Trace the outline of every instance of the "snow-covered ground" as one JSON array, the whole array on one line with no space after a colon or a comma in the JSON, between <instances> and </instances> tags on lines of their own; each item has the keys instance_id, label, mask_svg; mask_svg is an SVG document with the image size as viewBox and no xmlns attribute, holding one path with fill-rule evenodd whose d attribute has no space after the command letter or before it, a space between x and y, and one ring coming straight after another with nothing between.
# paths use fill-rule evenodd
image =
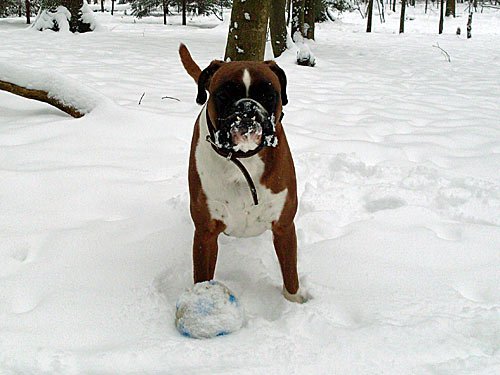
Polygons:
<instances>
[{"instance_id":1,"label":"snow-covered ground","mask_svg":"<svg viewBox=\"0 0 500 375\"><path fill-rule=\"evenodd\" d=\"M193 374L499 374L500 366L500 12L491 10L474 15L472 40L454 35L458 24L465 31L466 15L445 20L445 34L437 36L437 11L428 16L410 7L405 35L398 35L398 14L391 14L383 26L374 18L374 34L364 34L365 23L356 12L317 27L317 41L310 46L318 61L315 68L295 66L293 50L277 60L288 74L290 103L285 109L284 123L298 170L300 208L297 218L300 280L313 299L302 305L288 303L281 295L281 279L269 233L250 239L220 238L220 254L216 277L235 291L246 310L246 324L238 333L209 340L183 338L174 327L175 300L191 283L191 242L193 230L188 211L187 162L192 126L200 108L195 103L196 86L180 65L176 47L184 41L202 67L223 55L227 25L207 29L204 25L217 23L216 18L198 19L183 29L173 17L169 26L122 16L97 15L107 31L79 35L26 31L21 19L0 20L0 61L23 67L56 71L109 98L83 118L73 119L47 105L0 92L0 374L117 374L132 373ZM451 62L447 61L437 45L449 52Z\"/></svg>"}]
</instances>

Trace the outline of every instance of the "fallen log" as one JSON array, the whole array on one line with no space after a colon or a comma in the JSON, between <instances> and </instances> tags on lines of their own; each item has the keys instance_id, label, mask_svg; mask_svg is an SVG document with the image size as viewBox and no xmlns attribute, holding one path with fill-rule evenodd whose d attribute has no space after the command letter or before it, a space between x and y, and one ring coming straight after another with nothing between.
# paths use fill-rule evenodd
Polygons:
<instances>
[{"instance_id":1,"label":"fallen log","mask_svg":"<svg viewBox=\"0 0 500 375\"><path fill-rule=\"evenodd\" d=\"M39 101L49 104L74 117L79 118L90 112L101 102L107 101L102 95L92 90L81 83L73 80L54 72L46 71L30 68L14 66L15 65L0 62L0 89L22 97Z\"/></svg>"},{"instance_id":2,"label":"fallen log","mask_svg":"<svg viewBox=\"0 0 500 375\"><path fill-rule=\"evenodd\" d=\"M80 112L79 110L73 107L65 105L56 99L49 97L49 93L42 90L30 89L17 85L8 82L0 81L0 90L6 91L11 93L17 95L27 98L43 102L51 105L76 118L83 117L85 113Z\"/></svg>"}]
</instances>

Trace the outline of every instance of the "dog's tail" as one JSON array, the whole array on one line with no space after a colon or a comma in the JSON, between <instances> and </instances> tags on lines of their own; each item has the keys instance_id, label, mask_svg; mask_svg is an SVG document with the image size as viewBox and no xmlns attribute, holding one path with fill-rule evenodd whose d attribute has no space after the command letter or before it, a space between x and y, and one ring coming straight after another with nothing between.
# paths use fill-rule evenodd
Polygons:
<instances>
[{"instance_id":1,"label":"dog's tail","mask_svg":"<svg viewBox=\"0 0 500 375\"><path fill-rule=\"evenodd\" d=\"M186 46L182 43L181 43L179 47L179 54L183 65L188 74L193 78L196 83L198 83L198 80L201 73L201 69L200 68L193 59L189 51Z\"/></svg>"}]
</instances>

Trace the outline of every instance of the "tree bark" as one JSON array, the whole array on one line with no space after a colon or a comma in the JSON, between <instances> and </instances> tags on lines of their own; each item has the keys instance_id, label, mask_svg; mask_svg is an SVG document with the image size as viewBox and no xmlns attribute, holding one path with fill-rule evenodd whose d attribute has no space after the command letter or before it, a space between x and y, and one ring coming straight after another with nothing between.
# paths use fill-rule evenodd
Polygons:
<instances>
[{"instance_id":1,"label":"tree bark","mask_svg":"<svg viewBox=\"0 0 500 375\"><path fill-rule=\"evenodd\" d=\"M286 10L287 14L286 25L288 25L290 24L291 16L291 0L286 0Z\"/></svg>"},{"instance_id":2,"label":"tree bark","mask_svg":"<svg viewBox=\"0 0 500 375\"><path fill-rule=\"evenodd\" d=\"M167 17L168 5L168 1L166 0L162 0L163 19L164 26L165 25L167 24Z\"/></svg>"},{"instance_id":3,"label":"tree bark","mask_svg":"<svg viewBox=\"0 0 500 375\"><path fill-rule=\"evenodd\" d=\"M286 49L286 40L287 34L285 14L286 10L286 0L271 0L270 19L270 27L271 41L273 50L273 54L275 58L280 56Z\"/></svg>"},{"instance_id":4,"label":"tree bark","mask_svg":"<svg viewBox=\"0 0 500 375\"><path fill-rule=\"evenodd\" d=\"M402 4L400 18L400 24L399 33L404 33L405 12L406 4L406 0L402 0Z\"/></svg>"},{"instance_id":5,"label":"tree bark","mask_svg":"<svg viewBox=\"0 0 500 375\"><path fill-rule=\"evenodd\" d=\"M439 34L442 34L443 30L444 16L444 0L441 0L440 3L440 12L439 29Z\"/></svg>"},{"instance_id":6,"label":"tree bark","mask_svg":"<svg viewBox=\"0 0 500 375\"><path fill-rule=\"evenodd\" d=\"M69 21L69 27L71 32L75 32L82 31L79 28L81 21L81 8L83 4L83 0L62 0L61 5L67 8L67 9L71 14L71 18Z\"/></svg>"},{"instance_id":7,"label":"tree bark","mask_svg":"<svg viewBox=\"0 0 500 375\"><path fill-rule=\"evenodd\" d=\"M372 27L373 9L373 0L369 0L368 5L367 25L366 32L369 33L371 32Z\"/></svg>"},{"instance_id":8,"label":"tree bark","mask_svg":"<svg viewBox=\"0 0 500 375\"><path fill-rule=\"evenodd\" d=\"M31 18L30 20L31 12L31 5L30 0L25 0L26 16L26 18L27 24L31 24Z\"/></svg>"},{"instance_id":9,"label":"tree bark","mask_svg":"<svg viewBox=\"0 0 500 375\"><path fill-rule=\"evenodd\" d=\"M446 14L444 15L448 16L453 15L454 18L455 16L456 4L456 0L446 0Z\"/></svg>"},{"instance_id":10,"label":"tree bark","mask_svg":"<svg viewBox=\"0 0 500 375\"><path fill-rule=\"evenodd\" d=\"M0 81L0 90L3 90L19 96L43 102L51 105L76 118L84 117L84 114L75 108L64 104L49 96L48 92L40 90L33 89L29 89L4 81Z\"/></svg>"},{"instance_id":11,"label":"tree bark","mask_svg":"<svg viewBox=\"0 0 500 375\"><path fill-rule=\"evenodd\" d=\"M303 34L305 38L309 39L314 40L315 20L315 6L316 0L305 0L304 7L304 25Z\"/></svg>"},{"instance_id":12,"label":"tree bark","mask_svg":"<svg viewBox=\"0 0 500 375\"><path fill-rule=\"evenodd\" d=\"M243 2L234 0L233 4L225 55L225 60L238 61L248 60L255 61L262 61L264 58L267 28L269 16L270 0L247 0Z\"/></svg>"},{"instance_id":13,"label":"tree bark","mask_svg":"<svg viewBox=\"0 0 500 375\"><path fill-rule=\"evenodd\" d=\"M303 32L304 28L304 10L305 0L291 0L292 4L291 37L295 41L294 35L297 31L303 36L304 36Z\"/></svg>"},{"instance_id":14,"label":"tree bark","mask_svg":"<svg viewBox=\"0 0 500 375\"><path fill-rule=\"evenodd\" d=\"M472 24L472 15L473 17L472 9L470 9L468 17L467 28L467 39L469 39L473 36L471 34Z\"/></svg>"},{"instance_id":15,"label":"tree bark","mask_svg":"<svg viewBox=\"0 0 500 375\"><path fill-rule=\"evenodd\" d=\"M182 25L186 25L187 24L186 13L186 0L183 0L182 3Z\"/></svg>"}]
</instances>

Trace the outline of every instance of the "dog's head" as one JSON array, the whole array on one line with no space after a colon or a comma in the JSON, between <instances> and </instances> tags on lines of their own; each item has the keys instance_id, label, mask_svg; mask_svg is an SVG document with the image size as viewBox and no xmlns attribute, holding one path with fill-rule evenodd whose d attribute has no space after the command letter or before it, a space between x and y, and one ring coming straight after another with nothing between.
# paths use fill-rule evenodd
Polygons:
<instances>
[{"instance_id":1,"label":"dog's head","mask_svg":"<svg viewBox=\"0 0 500 375\"><path fill-rule=\"evenodd\" d=\"M194 78L198 85L197 103L201 105L207 103L207 113L214 130L216 146L226 150L243 153L250 152L262 146L276 146L275 124L281 115L282 107L288 103L286 91L287 80L284 72L274 61L256 62L243 61L239 62L225 62L218 60L213 60L208 67L201 71L191 58L185 46L181 45L180 52L182 61L189 74Z\"/></svg>"}]
</instances>

